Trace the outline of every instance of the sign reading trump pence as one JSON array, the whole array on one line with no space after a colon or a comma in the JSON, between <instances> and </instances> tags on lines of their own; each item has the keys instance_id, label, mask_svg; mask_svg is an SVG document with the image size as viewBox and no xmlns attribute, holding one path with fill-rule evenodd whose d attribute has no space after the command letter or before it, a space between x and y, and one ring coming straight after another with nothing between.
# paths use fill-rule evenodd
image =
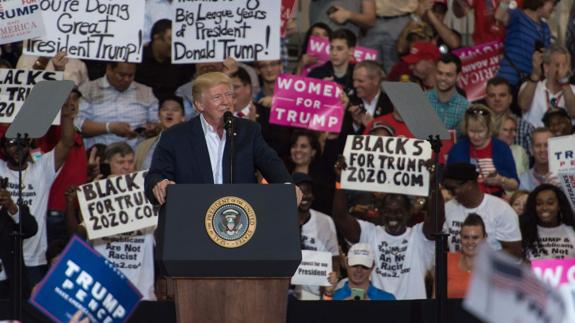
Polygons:
<instances>
[{"instance_id":1,"label":"sign reading trump pence","mask_svg":"<svg viewBox=\"0 0 575 323\"><path fill-rule=\"evenodd\" d=\"M126 277L102 256L88 246L85 242L74 236L66 247L57 263L52 266L49 272L36 289L31 298L32 304L43 312L56 322L69 322L71 317L79 310L92 322L125 322L136 307L142 296Z\"/></svg>"},{"instance_id":2,"label":"sign reading trump pence","mask_svg":"<svg viewBox=\"0 0 575 323\"><path fill-rule=\"evenodd\" d=\"M144 178L146 170L125 175L111 177L80 186L77 193L82 216L84 220L89 240L129 232L157 225L157 211L147 200L144 193Z\"/></svg>"},{"instance_id":3,"label":"sign reading trump pence","mask_svg":"<svg viewBox=\"0 0 575 323\"><path fill-rule=\"evenodd\" d=\"M278 77L275 86L269 122L275 124L308 129L312 130L332 132L336 133L340 132L344 113L344 109L340 97L343 91L338 84L334 82L315 79L283 74Z\"/></svg>"},{"instance_id":4,"label":"sign reading trump pence","mask_svg":"<svg viewBox=\"0 0 575 323\"><path fill-rule=\"evenodd\" d=\"M62 51L66 52L68 57L85 59L126 62L141 62L142 56L145 2L140 0L37 0L43 15L46 33L45 37L30 39L24 45L24 54L43 56L53 56Z\"/></svg>"},{"instance_id":5,"label":"sign reading trump pence","mask_svg":"<svg viewBox=\"0 0 575 323\"><path fill-rule=\"evenodd\" d=\"M2 0L0 3L0 44L10 43L44 35L44 27L41 10L37 0Z\"/></svg>"},{"instance_id":6,"label":"sign reading trump pence","mask_svg":"<svg viewBox=\"0 0 575 323\"><path fill-rule=\"evenodd\" d=\"M430 144L424 140L395 137L351 135L347 137L344 152L347 168L341 172L341 188L364 191L396 193L420 196L428 196L430 175L425 162L431 158L432 152Z\"/></svg>"},{"instance_id":7,"label":"sign reading trump pence","mask_svg":"<svg viewBox=\"0 0 575 323\"><path fill-rule=\"evenodd\" d=\"M172 63L220 62L229 57L233 57L239 61L255 61L280 59L281 0L213 0L209 1L191 0L178 0L173 2L175 4L172 34L173 43L172 48Z\"/></svg>"}]
</instances>

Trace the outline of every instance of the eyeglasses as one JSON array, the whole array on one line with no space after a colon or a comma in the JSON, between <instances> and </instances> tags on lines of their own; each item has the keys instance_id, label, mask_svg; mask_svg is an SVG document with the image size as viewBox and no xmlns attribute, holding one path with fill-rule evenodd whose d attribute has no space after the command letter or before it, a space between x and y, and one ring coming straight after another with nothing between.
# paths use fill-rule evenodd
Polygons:
<instances>
[{"instance_id":1,"label":"eyeglasses","mask_svg":"<svg viewBox=\"0 0 575 323\"><path fill-rule=\"evenodd\" d=\"M487 110L482 108L470 108L472 109L467 109L465 113L468 115L476 115L487 116L491 113Z\"/></svg>"},{"instance_id":2,"label":"eyeglasses","mask_svg":"<svg viewBox=\"0 0 575 323\"><path fill-rule=\"evenodd\" d=\"M222 94L218 94L211 96L211 99L213 103L219 104L223 101L224 97L228 99L233 99L234 96L233 91L230 91Z\"/></svg>"}]
</instances>

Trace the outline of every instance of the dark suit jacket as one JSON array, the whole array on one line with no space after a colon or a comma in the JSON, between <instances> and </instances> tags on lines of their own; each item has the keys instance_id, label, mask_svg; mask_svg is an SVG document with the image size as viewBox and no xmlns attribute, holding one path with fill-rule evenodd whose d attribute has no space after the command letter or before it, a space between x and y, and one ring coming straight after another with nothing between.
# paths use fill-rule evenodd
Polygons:
<instances>
[{"instance_id":1,"label":"dark suit jacket","mask_svg":"<svg viewBox=\"0 0 575 323\"><path fill-rule=\"evenodd\" d=\"M184 183L213 184L213 178L208 150L199 115L185 123L176 125L163 132L154 153L150 169L145 179L145 187L146 195L152 203L156 203L152 190L156 183L164 179L168 179L180 184ZM261 129L259 125L249 120L234 117L235 123L235 156L233 166L233 183L258 183L255 174L258 169L269 183L280 183L291 182L291 177L276 152L267 145L262 136ZM230 141L228 138L224 149L223 162L223 183L228 183L230 178L229 169Z\"/></svg>"},{"instance_id":2,"label":"dark suit jacket","mask_svg":"<svg viewBox=\"0 0 575 323\"><path fill-rule=\"evenodd\" d=\"M2 208L0 211L0 258L2 261L2 265L7 275L11 293L14 291L12 283L14 275L13 267L14 265L14 258L13 254L15 246L12 233L18 230L18 224L14 222L11 216L9 216L6 209ZM38 227L35 218L31 215L27 206L22 206L20 213L20 220L22 223L22 238L25 239L32 237L37 233ZM26 299L29 295L31 286L27 286L27 280L23 278L23 292ZM23 265L23 259L21 259Z\"/></svg>"}]
</instances>

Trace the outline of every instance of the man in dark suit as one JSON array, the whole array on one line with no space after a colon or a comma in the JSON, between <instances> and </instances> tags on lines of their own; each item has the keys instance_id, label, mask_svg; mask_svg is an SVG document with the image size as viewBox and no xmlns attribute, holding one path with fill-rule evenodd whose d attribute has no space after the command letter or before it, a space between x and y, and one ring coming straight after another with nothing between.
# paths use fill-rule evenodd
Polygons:
<instances>
[{"instance_id":1,"label":"man in dark suit","mask_svg":"<svg viewBox=\"0 0 575 323\"><path fill-rule=\"evenodd\" d=\"M167 185L178 183L199 183L214 184L230 183L230 138L224 129L224 113L233 109L233 91L231 79L223 73L213 72L199 76L192 84L194 104L200 115L187 122L172 127L163 133L155 151L150 169L146 177L145 184L146 195L153 204L164 204ZM233 183L257 183L255 173L257 169L269 183L284 183L291 182L291 177L276 152L267 145L262 136L260 127L251 121L234 117L235 126L233 138L234 142ZM298 191L298 202L302 195Z\"/></svg>"}]
</instances>

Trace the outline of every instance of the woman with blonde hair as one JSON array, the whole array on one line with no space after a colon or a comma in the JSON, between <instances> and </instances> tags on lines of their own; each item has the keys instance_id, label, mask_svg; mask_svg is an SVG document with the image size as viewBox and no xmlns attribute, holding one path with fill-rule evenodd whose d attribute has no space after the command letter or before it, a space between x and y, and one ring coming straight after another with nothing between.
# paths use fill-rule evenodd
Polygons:
<instances>
[{"instance_id":1,"label":"woman with blonde hair","mask_svg":"<svg viewBox=\"0 0 575 323\"><path fill-rule=\"evenodd\" d=\"M512 153L513 158L515 163L517 174L521 174L529 169L529 157L527 153L523 147L519 145L513 143L517 133L518 121L516 116L510 113L507 113L502 115L496 123L496 137L508 145Z\"/></svg>"},{"instance_id":2,"label":"woman with blonde hair","mask_svg":"<svg viewBox=\"0 0 575 323\"><path fill-rule=\"evenodd\" d=\"M517 189L519 182L516 169L515 164L511 150L506 143L494 137L494 123L492 113L486 106L479 104L473 104L466 110L462 124L462 132L464 136L458 143L453 146L449 153L447 163L448 164L459 162L469 163L475 165L480 175L478 179L482 192L499 196L503 195L504 190L513 190Z\"/></svg>"}]
</instances>

